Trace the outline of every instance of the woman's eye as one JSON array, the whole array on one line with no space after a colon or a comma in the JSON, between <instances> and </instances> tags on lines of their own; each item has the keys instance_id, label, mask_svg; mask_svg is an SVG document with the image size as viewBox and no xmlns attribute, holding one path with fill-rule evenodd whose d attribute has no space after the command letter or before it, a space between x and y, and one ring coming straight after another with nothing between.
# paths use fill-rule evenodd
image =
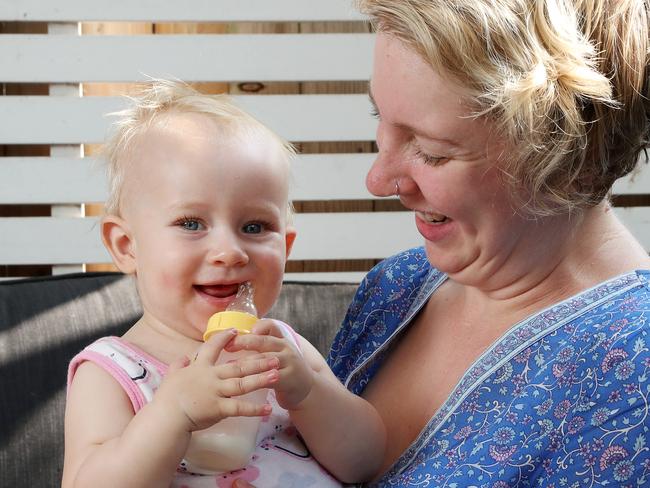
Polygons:
<instances>
[{"instance_id":1,"label":"woman's eye","mask_svg":"<svg viewBox=\"0 0 650 488\"><path fill-rule=\"evenodd\" d=\"M415 153L418 158L422 160L426 164L432 166L436 166L448 158L443 157L430 155L426 153L419 149L416 149Z\"/></svg>"},{"instance_id":2,"label":"woman's eye","mask_svg":"<svg viewBox=\"0 0 650 488\"><path fill-rule=\"evenodd\" d=\"M263 228L263 224L259 223L249 223L244 225L242 229L244 233L249 234L256 234L261 233Z\"/></svg>"}]
</instances>

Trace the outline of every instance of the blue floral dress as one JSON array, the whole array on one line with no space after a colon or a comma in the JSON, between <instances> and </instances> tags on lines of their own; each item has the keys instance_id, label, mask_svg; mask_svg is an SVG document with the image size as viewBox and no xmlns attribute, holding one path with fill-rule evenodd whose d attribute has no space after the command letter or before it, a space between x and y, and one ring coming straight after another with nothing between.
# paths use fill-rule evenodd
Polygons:
<instances>
[{"instance_id":1,"label":"blue floral dress","mask_svg":"<svg viewBox=\"0 0 650 488\"><path fill-rule=\"evenodd\" d=\"M650 271L642 270L616 277L546 309L513 326L474 362L411 446L407 449L375 486L460 487L504 488L518 486L555 487L644 486L650 482L649 407L650 373ZM375 267L361 284L327 360L335 373L354 393L360 394L379 368L387 347L408 324L447 277L430 266L422 247L398 254Z\"/></svg>"}]
</instances>

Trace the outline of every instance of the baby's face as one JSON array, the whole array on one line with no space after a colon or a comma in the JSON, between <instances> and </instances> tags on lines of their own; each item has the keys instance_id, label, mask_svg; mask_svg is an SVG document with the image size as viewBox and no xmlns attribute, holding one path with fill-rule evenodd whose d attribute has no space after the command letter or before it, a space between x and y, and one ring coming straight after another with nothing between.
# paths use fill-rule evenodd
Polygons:
<instances>
[{"instance_id":1,"label":"baby's face","mask_svg":"<svg viewBox=\"0 0 650 488\"><path fill-rule=\"evenodd\" d=\"M249 281L253 284L259 316L266 314L276 299L281 285L287 254L294 235L286 222L288 199L288 163L281 157L277 144L265 137L229 135L207 116L195 114L174 114L160 121L138 140L126 173L122 213L133 239L139 291L145 311L145 319L154 320L196 339L200 338L210 315L225 308L234 298L240 283Z\"/></svg>"}]
</instances>

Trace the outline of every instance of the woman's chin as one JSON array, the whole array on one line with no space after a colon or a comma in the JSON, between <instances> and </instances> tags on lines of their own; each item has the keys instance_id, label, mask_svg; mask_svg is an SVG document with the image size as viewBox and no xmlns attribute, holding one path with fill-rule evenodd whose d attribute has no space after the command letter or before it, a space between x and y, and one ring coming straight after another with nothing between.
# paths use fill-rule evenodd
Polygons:
<instances>
[{"instance_id":1,"label":"woman's chin","mask_svg":"<svg viewBox=\"0 0 650 488\"><path fill-rule=\"evenodd\" d=\"M459 249L446 249L429 241L425 241L425 250L429 263L437 270L451 276L460 273L468 268L471 264L472 260L468 259L461 253Z\"/></svg>"}]
</instances>

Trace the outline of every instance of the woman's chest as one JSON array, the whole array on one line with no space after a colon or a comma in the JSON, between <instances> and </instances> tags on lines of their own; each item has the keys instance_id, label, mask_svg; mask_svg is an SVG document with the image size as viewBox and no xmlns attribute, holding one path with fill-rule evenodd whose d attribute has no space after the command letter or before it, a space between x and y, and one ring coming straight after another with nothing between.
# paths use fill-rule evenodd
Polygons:
<instances>
[{"instance_id":1,"label":"woman's chest","mask_svg":"<svg viewBox=\"0 0 650 488\"><path fill-rule=\"evenodd\" d=\"M489 344L489 339L468 336L460 330L456 330L451 316L425 309L414 321L408 330L390 350L386 359L363 393L364 397L374 405L384 420L389 437L384 469L388 468L415 439L444 402L467 369Z\"/></svg>"}]
</instances>

